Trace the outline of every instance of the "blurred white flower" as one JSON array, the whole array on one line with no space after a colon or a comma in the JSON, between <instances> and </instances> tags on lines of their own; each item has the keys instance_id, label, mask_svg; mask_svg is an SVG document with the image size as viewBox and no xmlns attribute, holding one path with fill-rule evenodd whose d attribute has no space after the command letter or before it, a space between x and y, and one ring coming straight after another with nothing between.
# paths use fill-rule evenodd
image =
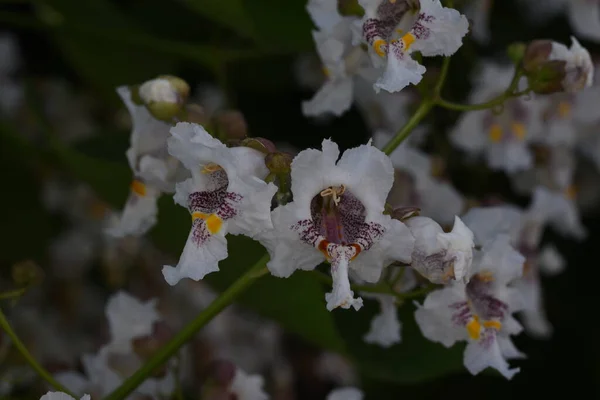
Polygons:
<instances>
[{"instance_id":1,"label":"blurred white flower","mask_svg":"<svg viewBox=\"0 0 600 400\"><path fill-rule=\"evenodd\" d=\"M528 148L528 143L534 138L533 134L538 132L541 121L534 103L520 98L515 98L505 102L499 113L491 109L476 111L469 111L462 114L450 137L454 145L471 154L485 157L489 167L496 170L502 170L510 173L531 168L533 164L533 158ZM488 101L501 94L509 87L513 73L513 66L502 66L485 63L475 83L475 87L469 98L469 103L475 104Z\"/></svg>"},{"instance_id":2,"label":"blurred white flower","mask_svg":"<svg viewBox=\"0 0 600 400\"><path fill-rule=\"evenodd\" d=\"M49 391L39 399L42 400L75 400L74 398L67 394L62 392L53 392ZM91 398L89 394L86 394L82 396L80 400L90 400Z\"/></svg>"},{"instance_id":3,"label":"blurred white flower","mask_svg":"<svg viewBox=\"0 0 600 400\"><path fill-rule=\"evenodd\" d=\"M188 209L192 217L192 227L177 267L165 266L162 272L168 284L175 285L181 278L201 279L207 274L218 270L218 262L227 257L226 233L241 234L253 237L262 231L272 228L270 210L271 200L277 189L272 183L266 184L263 179L270 173L264 163L264 155L257 150L246 147L227 148L223 143L209 135L200 124L179 123L171 130L172 136L168 143L169 152L180 161L191 172L191 178L177 184L175 202Z\"/></svg>"},{"instance_id":4,"label":"blurred white flower","mask_svg":"<svg viewBox=\"0 0 600 400\"><path fill-rule=\"evenodd\" d=\"M560 43L552 42L552 49L548 59L562 61L566 63L565 68L566 74L563 80L563 88L566 92L571 93L578 92L585 88L592 86L594 73L594 67L589 52L573 37L571 37L572 43L570 49Z\"/></svg>"},{"instance_id":5,"label":"blurred white flower","mask_svg":"<svg viewBox=\"0 0 600 400\"><path fill-rule=\"evenodd\" d=\"M326 294L327 308L331 310L338 307L360 309L363 300L355 297L350 287L349 272L353 272L358 279L373 283L378 281L384 267L395 261L410 262L414 239L405 225L383 214L385 201L393 180L393 170L389 157L369 144L347 150L339 160L339 147L330 140L323 140L322 150L308 149L299 153L293 160L291 173L293 202L275 209L272 214L274 231L260 237L272 257L267 265L274 276L289 277L296 269L311 270L324 260L330 261L333 280L333 292Z\"/></svg>"}]
</instances>

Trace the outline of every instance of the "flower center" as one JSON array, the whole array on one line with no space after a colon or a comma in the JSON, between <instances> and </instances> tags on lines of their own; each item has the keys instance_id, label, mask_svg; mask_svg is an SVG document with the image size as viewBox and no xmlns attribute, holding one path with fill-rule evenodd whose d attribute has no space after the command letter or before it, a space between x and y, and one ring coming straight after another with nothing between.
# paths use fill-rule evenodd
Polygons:
<instances>
[{"instance_id":1,"label":"flower center","mask_svg":"<svg viewBox=\"0 0 600 400\"><path fill-rule=\"evenodd\" d=\"M348 191L344 185L338 186L331 186L321 191L319 195L314 197L311 204L311 212L315 225L319 230L320 235L324 237L327 242L336 244L347 245L354 242L357 236L357 232L364 223L364 218L365 212L364 207L360 201Z\"/></svg>"},{"instance_id":2,"label":"flower center","mask_svg":"<svg viewBox=\"0 0 600 400\"><path fill-rule=\"evenodd\" d=\"M138 196L143 197L146 195L146 185L142 182L140 180L134 179L131 184L130 187L131 191L138 195Z\"/></svg>"}]
</instances>

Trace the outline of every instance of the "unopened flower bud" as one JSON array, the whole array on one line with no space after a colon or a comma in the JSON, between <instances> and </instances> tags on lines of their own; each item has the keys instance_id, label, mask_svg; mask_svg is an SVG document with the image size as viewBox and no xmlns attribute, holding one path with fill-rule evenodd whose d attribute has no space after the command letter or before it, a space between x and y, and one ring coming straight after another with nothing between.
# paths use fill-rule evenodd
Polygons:
<instances>
[{"instance_id":1,"label":"unopened flower bud","mask_svg":"<svg viewBox=\"0 0 600 400\"><path fill-rule=\"evenodd\" d=\"M247 138L243 140L238 144L241 146L252 148L259 151L264 154L268 154L276 151L276 147L270 140L262 138Z\"/></svg>"},{"instance_id":2,"label":"unopened flower bud","mask_svg":"<svg viewBox=\"0 0 600 400\"><path fill-rule=\"evenodd\" d=\"M568 48L562 44L545 40L534 41L528 47L522 64L529 82L529 86L535 93L546 94L563 91L573 93L592 85L594 68L588 51L580 45L576 39L572 37L572 46Z\"/></svg>"},{"instance_id":3,"label":"unopened flower bud","mask_svg":"<svg viewBox=\"0 0 600 400\"><path fill-rule=\"evenodd\" d=\"M13 280L17 285L22 286L28 286L40 283L42 280L44 275L42 270L35 262L31 260L26 260L13 265L12 270L12 276Z\"/></svg>"},{"instance_id":4,"label":"unopened flower bud","mask_svg":"<svg viewBox=\"0 0 600 400\"><path fill-rule=\"evenodd\" d=\"M152 115L158 119L168 121L174 117L182 113L184 103L189 95L189 87L186 82L179 78L172 76L163 76L149 81L148 81L139 86L137 91L137 95L146 106Z\"/></svg>"},{"instance_id":5,"label":"unopened flower bud","mask_svg":"<svg viewBox=\"0 0 600 400\"><path fill-rule=\"evenodd\" d=\"M242 113L236 110L225 110L220 112L219 112L215 118L216 126L219 133L224 135L229 139L244 139L247 135L247 126L246 121Z\"/></svg>"},{"instance_id":6,"label":"unopened flower bud","mask_svg":"<svg viewBox=\"0 0 600 400\"><path fill-rule=\"evenodd\" d=\"M206 127L209 123L209 119L203 107L197 104L188 104L184 107L185 111L185 115L184 120L186 122L195 123Z\"/></svg>"}]
</instances>

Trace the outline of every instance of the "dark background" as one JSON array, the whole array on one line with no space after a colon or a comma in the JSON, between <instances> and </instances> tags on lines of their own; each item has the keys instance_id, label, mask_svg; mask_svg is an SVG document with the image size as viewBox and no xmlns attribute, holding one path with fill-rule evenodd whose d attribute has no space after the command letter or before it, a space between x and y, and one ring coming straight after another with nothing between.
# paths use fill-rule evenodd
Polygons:
<instances>
[{"instance_id":1,"label":"dark background","mask_svg":"<svg viewBox=\"0 0 600 400\"><path fill-rule=\"evenodd\" d=\"M125 164L124 151L128 145L128 133L117 128L112 117L121 104L114 91L116 85L142 82L164 72L185 78L192 87L209 82L218 84L228 93L230 106L240 109L246 117L251 135L289 143L300 149L318 145L323 138L330 137L345 148L364 143L370 134L355 108L340 118L322 122L306 119L301 113L299 104L313 94L298 87L291 67L298 54L312 51L309 32L302 29L309 23L301 1L281 2L262 0L252 6L255 14L262 8L268 17L257 22L262 32L258 41L240 34L234 11L225 12L213 1L30 1L0 1L0 31L16 34L23 62L18 75L27 87L27 102L32 108L39 99L38 83L49 77L62 77L72 84L75 91L85 93L94 100L94 114L98 123L98 135L77 145L75 151ZM568 269L558 276L543 279L548 316L556 331L550 340L535 340L522 335L516 338L517 347L528 355L528 360L518 361L521 371L510 383L492 374L474 377L464 371L415 385L399 385L364 376L363 387L371 399L428 399L464 396L496 399L554 396L563 387L596 399L599 395L600 362L598 311L599 300L598 245L600 221L593 208L584 218L590 235L582 244L566 240L549 231L545 237L557 245L568 261ZM47 243L61 228L61 221L44 213L39 202L40 182L47 168L63 168L44 139L34 140L35 152L16 137L3 135L1 140L0 179L3 189L0 197L2 246L0 261L5 271L14 263L30 257L43 264ZM468 39L453 60L444 94L457 102L465 99L469 89L469 74L479 57L504 57L505 48L514 41L548 38L568 43L571 32L568 22L560 15L541 23L533 23L513 1L497 1L491 18L492 42L485 48ZM508 180L504 175L463 163L459 153L450 153L445 134L457 118L457 113L437 109L426 118L433 128L425 148L445 156L455 186L469 196L497 195L524 205L528 199L512 194ZM322 398L330 387L315 384L302 374L299 360L297 391L300 400ZM286 350L294 361L316 348L290 332ZM197 50L209 62L199 62L186 54L186 48L174 50L173 42L211 47ZM249 53L237 60L225 61L228 48ZM441 59L433 58L426 62L432 77ZM16 124L5 118L2 123L17 132L23 128L22 121ZM25 129L41 130L34 115L24 118L33 124ZM115 184L115 199L121 199L127 188ZM582 44L598 54L599 46L582 40ZM232 1L226 9L235 10L241 1ZM426 361L434 365L439 361L434 354ZM439 346L439 357L447 351Z\"/></svg>"}]
</instances>

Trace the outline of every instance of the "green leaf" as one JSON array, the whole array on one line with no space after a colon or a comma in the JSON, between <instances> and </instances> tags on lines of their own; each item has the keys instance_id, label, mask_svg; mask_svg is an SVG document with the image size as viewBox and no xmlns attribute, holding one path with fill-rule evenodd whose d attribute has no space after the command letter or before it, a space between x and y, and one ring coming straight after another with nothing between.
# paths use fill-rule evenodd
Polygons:
<instances>
[{"instance_id":1,"label":"green leaf","mask_svg":"<svg viewBox=\"0 0 600 400\"><path fill-rule=\"evenodd\" d=\"M257 36L260 38L260 43L265 47L271 49L278 49L287 51L310 50L314 48L311 32L314 28L306 9L307 0L242 0L244 8L254 24Z\"/></svg>"},{"instance_id":2,"label":"green leaf","mask_svg":"<svg viewBox=\"0 0 600 400\"><path fill-rule=\"evenodd\" d=\"M243 7L243 0L184 0L185 4L191 9L209 19L229 28L240 35L249 38L255 38L253 22L249 17Z\"/></svg>"},{"instance_id":3,"label":"green leaf","mask_svg":"<svg viewBox=\"0 0 600 400\"><path fill-rule=\"evenodd\" d=\"M151 37L137 27L135 21L130 20L111 3L103 0L89 0L78 2L63 0L55 0L50 7L41 7L40 16L54 27L54 37L61 50L76 72L94 86L107 93L113 91L115 86L128 83L134 83L151 78L161 73L170 72L173 66L173 59L152 50L153 44L160 46L160 40Z\"/></svg>"},{"instance_id":4,"label":"green leaf","mask_svg":"<svg viewBox=\"0 0 600 400\"><path fill-rule=\"evenodd\" d=\"M378 310L378 306L375 301L367 300L364 307L358 312L352 313L345 310L337 310L333 312L339 331L344 333L344 337L349 351L363 374L376 379L404 384L424 382L455 372L464 370L463 361L464 345L456 345L448 350L440 344L431 342L424 338L414 320L414 305L405 303L399 310L399 317L402 324L402 342L389 348L383 348L379 346L365 343L362 337L368 332L371 320Z\"/></svg>"}]
</instances>

